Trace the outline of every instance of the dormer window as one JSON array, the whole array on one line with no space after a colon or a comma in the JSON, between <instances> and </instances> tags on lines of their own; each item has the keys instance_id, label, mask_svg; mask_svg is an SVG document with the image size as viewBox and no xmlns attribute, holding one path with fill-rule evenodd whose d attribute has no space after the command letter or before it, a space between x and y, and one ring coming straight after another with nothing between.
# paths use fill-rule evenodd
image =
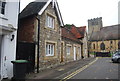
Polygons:
<instances>
[{"instance_id":1,"label":"dormer window","mask_svg":"<svg viewBox=\"0 0 120 81\"><path fill-rule=\"evenodd\" d=\"M46 20L46 25L47 27L55 29L54 28L54 22L55 18L51 16L47 15Z\"/></svg>"},{"instance_id":2,"label":"dormer window","mask_svg":"<svg viewBox=\"0 0 120 81\"><path fill-rule=\"evenodd\" d=\"M5 8L6 2L2 0L0 2L0 13L4 15L5 13Z\"/></svg>"}]
</instances>

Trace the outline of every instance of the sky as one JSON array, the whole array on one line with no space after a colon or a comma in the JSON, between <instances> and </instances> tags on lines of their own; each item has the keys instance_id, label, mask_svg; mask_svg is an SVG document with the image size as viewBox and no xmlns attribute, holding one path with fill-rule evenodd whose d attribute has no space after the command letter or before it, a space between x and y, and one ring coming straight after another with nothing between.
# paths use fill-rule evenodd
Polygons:
<instances>
[{"instance_id":1,"label":"sky","mask_svg":"<svg viewBox=\"0 0 120 81\"><path fill-rule=\"evenodd\" d=\"M73 24L78 27L83 26L88 26L88 19L94 19L92 18L102 17L103 25L103 26L107 26L114 25L118 24L118 3L120 0L57 0L59 5L59 6L62 16L64 23L65 24ZM26 6L31 2L35 0L21 0L21 7L20 5L21 12L25 7Z\"/></svg>"}]
</instances>

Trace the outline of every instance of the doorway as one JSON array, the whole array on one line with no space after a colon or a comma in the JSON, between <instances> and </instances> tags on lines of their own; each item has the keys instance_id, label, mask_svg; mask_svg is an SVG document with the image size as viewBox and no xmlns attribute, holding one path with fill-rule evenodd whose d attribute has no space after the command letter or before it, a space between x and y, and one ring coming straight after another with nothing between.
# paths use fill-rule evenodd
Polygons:
<instances>
[{"instance_id":1,"label":"doorway","mask_svg":"<svg viewBox=\"0 0 120 81\"><path fill-rule=\"evenodd\" d=\"M0 35L0 80L1 78L1 52L2 40L2 35Z\"/></svg>"},{"instance_id":2,"label":"doorway","mask_svg":"<svg viewBox=\"0 0 120 81\"><path fill-rule=\"evenodd\" d=\"M76 47L74 47L74 60L76 60Z\"/></svg>"},{"instance_id":3,"label":"doorway","mask_svg":"<svg viewBox=\"0 0 120 81\"><path fill-rule=\"evenodd\" d=\"M63 43L61 43L61 62L65 61L62 59L64 59L63 56Z\"/></svg>"}]
</instances>

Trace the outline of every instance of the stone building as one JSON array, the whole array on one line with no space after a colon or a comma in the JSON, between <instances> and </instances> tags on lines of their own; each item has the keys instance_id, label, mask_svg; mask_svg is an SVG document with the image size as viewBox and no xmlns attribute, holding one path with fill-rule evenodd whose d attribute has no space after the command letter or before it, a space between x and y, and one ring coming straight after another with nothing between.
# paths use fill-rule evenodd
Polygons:
<instances>
[{"instance_id":1,"label":"stone building","mask_svg":"<svg viewBox=\"0 0 120 81\"><path fill-rule=\"evenodd\" d=\"M17 59L25 59L29 61L29 63L27 66L27 72L35 71L34 70L36 66L38 72L40 67L42 69L43 69L47 67L51 67L52 66L57 65L62 62L66 62L78 60L84 57L84 58L88 58L87 39L86 26L82 27L78 27L72 26L69 30L67 27L63 27L64 25L59 8L56 0L44 0L46 1L41 0L41 3L40 0L38 1L40 2L33 2L27 5L25 9L20 13L19 18L18 40L17 45Z\"/></svg>"},{"instance_id":2,"label":"stone building","mask_svg":"<svg viewBox=\"0 0 120 81\"><path fill-rule=\"evenodd\" d=\"M61 52L62 50L61 54L63 54L62 57L63 55L62 59L64 59L61 61L65 61L63 60L67 61L71 61L75 60L73 61L78 60L84 58L82 57L87 58L88 56L87 43L87 39L86 26L82 27L76 27L72 25L68 26L70 27L66 26L63 28L62 29L62 37Z\"/></svg>"},{"instance_id":3,"label":"stone building","mask_svg":"<svg viewBox=\"0 0 120 81\"><path fill-rule=\"evenodd\" d=\"M19 16L19 22L18 41L18 45L17 58L19 59L23 58L21 59L31 60L33 62L31 66L34 66L34 60L35 58L35 65L37 69L42 68L46 68L48 66L54 65L60 63L61 49L61 26L63 26L63 23L60 11L58 5L57 1L55 0L46 0L41 2L40 1L38 2L32 2L26 6L26 7L21 13ZM29 45L31 45L34 47L29 49ZM34 67L33 68L30 69L34 69ZM22 54L21 52L22 49ZM27 48L24 48L25 47Z\"/></svg>"},{"instance_id":4,"label":"stone building","mask_svg":"<svg viewBox=\"0 0 120 81\"><path fill-rule=\"evenodd\" d=\"M119 50L120 46L120 35L118 31L120 29L120 25L118 24L119 25L115 25L103 27L99 26L99 29L97 25L97 28L95 28L99 30L96 31L92 30L91 25L87 25L89 26L89 30L87 31L93 31L90 35L89 42L90 42L89 46L90 45L89 51L92 53L95 53L93 52L98 53L111 53L117 51L115 50ZM88 20L89 23L88 24L92 23L94 21ZM98 19L98 22L99 23L102 23L100 22L99 21ZM93 25L93 27L96 27L96 26ZM96 20L95 18L94 20Z\"/></svg>"},{"instance_id":5,"label":"stone building","mask_svg":"<svg viewBox=\"0 0 120 81\"><path fill-rule=\"evenodd\" d=\"M98 18L90 19L88 21L88 40L90 38L93 32L101 31L99 30L103 27L102 18L102 17Z\"/></svg>"}]
</instances>

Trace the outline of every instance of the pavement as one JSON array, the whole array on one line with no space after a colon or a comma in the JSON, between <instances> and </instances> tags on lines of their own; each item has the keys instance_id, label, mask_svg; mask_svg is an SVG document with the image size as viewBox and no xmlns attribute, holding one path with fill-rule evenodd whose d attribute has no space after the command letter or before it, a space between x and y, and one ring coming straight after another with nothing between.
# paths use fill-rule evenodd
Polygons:
<instances>
[{"instance_id":1,"label":"pavement","mask_svg":"<svg viewBox=\"0 0 120 81\"><path fill-rule=\"evenodd\" d=\"M54 81L52 80L57 80L58 81L59 78L59 80L64 78L64 76L67 76L71 73L77 70L78 69L79 69L85 66L86 65L87 65L96 59L93 57L89 57L89 58L77 60L78 61L73 61L66 63L61 63L60 65L43 70L42 71L41 69L39 73L35 73L27 74L26 77L26 81L37 81L35 80L40 81L48 80L47 81L49 80ZM1 81L11 81L6 79L4 80Z\"/></svg>"}]
</instances>

